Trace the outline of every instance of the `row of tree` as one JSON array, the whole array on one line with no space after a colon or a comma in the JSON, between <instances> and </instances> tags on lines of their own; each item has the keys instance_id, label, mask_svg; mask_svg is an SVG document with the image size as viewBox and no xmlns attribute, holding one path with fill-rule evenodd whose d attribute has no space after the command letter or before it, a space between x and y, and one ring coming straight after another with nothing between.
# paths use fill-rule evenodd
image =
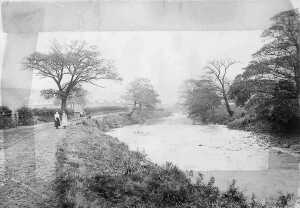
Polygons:
<instances>
[{"instance_id":1,"label":"row of tree","mask_svg":"<svg viewBox=\"0 0 300 208\"><path fill-rule=\"evenodd\" d=\"M65 111L68 102L86 103L86 99L87 91L81 86L84 84L91 84L97 87L102 87L97 83L102 80L122 80L111 61L108 60L102 57L96 46L91 46L84 42L75 41L65 45L54 42L48 53L36 52L25 58L24 67L26 70L30 70L37 76L43 79L51 79L56 86L55 88L41 90L41 95L48 99L53 99L56 104L60 102L62 111ZM132 112L139 110L140 111L146 109L154 109L159 102L158 95L151 84L150 80L143 78L139 78L130 83L124 99L132 104Z\"/></svg>"},{"instance_id":2,"label":"row of tree","mask_svg":"<svg viewBox=\"0 0 300 208\"><path fill-rule=\"evenodd\" d=\"M238 106L244 108L253 121L262 120L278 126L286 126L300 118L300 16L298 10L290 10L279 13L272 18L272 24L262 33L265 43L253 56L253 60L244 68L242 73L237 76L231 84L228 80L227 75L228 70L236 61L222 59L210 61L205 68L207 72L204 79L192 80L187 81L185 85L184 96L184 106L190 116L198 114L206 114L219 106L223 102L227 110L229 118L234 114L228 100L230 99ZM205 115L200 116L205 117Z\"/></svg>"},{"instance_id":3,"label":"row of tree","mask_svg":"<svg viewBox=\"0 0 300 208\"><path fill-rule=\"evenodd\" d=\"M236 104L245 108L249 114L258 120L265 120L277 127L282 127L290 125L292 121L298 120L300 116L300 28L300 18L298 10L290 10L279 13L273 17L271 26L262 33L262 37L267 42L253 55L253 59L240 75L236 77L230 89L230 96L234 99Z\"/></svg>"}]
</instances>

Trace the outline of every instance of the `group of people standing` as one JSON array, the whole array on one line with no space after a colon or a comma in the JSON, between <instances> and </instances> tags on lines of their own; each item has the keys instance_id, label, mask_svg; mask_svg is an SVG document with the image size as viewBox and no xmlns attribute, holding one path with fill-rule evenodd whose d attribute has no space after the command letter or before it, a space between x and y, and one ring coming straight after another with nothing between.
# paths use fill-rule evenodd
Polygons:
<instances>
[{"instance_id":1,"label":"group of people standing","mask_svg":"<svg viewBox=\"0 0 300 208\"><path fill-rule=\"evenodd\" d=\"M64 128L66 128L68 124L68 120L66 112L63 111L61 118L60 115L57 111L54 116L54 121L55 123L54 124L57 130L61 125Z\"/></svg>"}]
</instances>

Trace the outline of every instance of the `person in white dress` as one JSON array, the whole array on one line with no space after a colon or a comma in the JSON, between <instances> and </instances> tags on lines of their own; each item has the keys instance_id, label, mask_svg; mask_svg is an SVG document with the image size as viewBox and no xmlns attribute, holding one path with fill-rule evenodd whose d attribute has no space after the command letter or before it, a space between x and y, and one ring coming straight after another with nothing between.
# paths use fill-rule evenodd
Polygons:
<instances>
[{"instance_id":1,"label":"person in white dress","mask_svg":"<svg viewBox=\"0 0 300 208\"><path fill-rule=\"evenodd\" d=\"M66 112L63 112L62 117L62 127L65 128L66 128L68 124L68 120Z\"/></svg>"}]
</instances>

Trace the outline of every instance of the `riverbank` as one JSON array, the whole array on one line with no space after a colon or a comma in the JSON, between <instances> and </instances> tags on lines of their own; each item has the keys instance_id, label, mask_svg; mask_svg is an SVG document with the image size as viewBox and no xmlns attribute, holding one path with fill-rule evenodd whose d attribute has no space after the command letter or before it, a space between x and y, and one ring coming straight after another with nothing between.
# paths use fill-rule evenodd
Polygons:
<instances>
[{"instance_id":1,"label":"riverbank","mask_svg":"<svg viewBox=\"0 0 300 208\"><path fill-rule=\"evenodd\" d=\"M233 129L247 131L251 132L256 135L263 141L268 143L275 149L280 153L283 152L291 154L295 156L300 156L300 139L299 141L300 133L298 128L291 127L287 129L281 129L280 127L276 128L266 121L259 120L255 121L246 115L245 116L238 118L232 120L222 124L229 128L229 129ZM293 125L295 124L290 124Z\"/></svg>"},{"instance_id":2,"label":"riverbank","mask_svg":"<svg viewBox=\"0 0 300 208\"><path fill-rule=\"evenodd\" d=\"M223 125L230 129L251 132L256 135L264 142L268 143L280 152L286 152L295 155L299 155L300 151L300 142L299 138L300 134L299 128L300 120L298 119L292 119L288 125L284 126L280 126L279 124L275 124L269 121L260 119L256 119L255 117L248 114L241 108L233 106L234 114L231 118L226 111L225 106L220 106L211 114L203 120L203 119L199 117L194 117L190 119L194 120L193 124L207 125L212 124Z\"/></svg>"},{"instance_id":3,"label":"riverbank","mask_svg":"<svg viewBox=\"0 0 300 208\"><path fill-rule=\"evenodd\" d=\"M165 117L169 116L172 114L170 112L163 109L157 109L152 111L144 112L132 112L134 113L125 112L115 113L106 115L98 116L93 117L95 118L86 119L82 120L83 124L96 127L102 131L106 132L110 130L115 128L119 128L124 126L136 124L142 124L147 122L151 122L151 120L156 120Z\"/></svg>"},{"instance_id":4,"label":"riverbank","mask_svg":"<svg viewBox=\"0 0 300 208\"><path fill-rule=\"evenodd\" d=\"M204 181L196 174L191 182L185 173L186 168L180 169L170 165L157 165L142 153L130 150L127 145L115 137L109 135L98 127L95 121L88 120L74 124L65 129L45 128L20 129L15 132L5 132L3 143L4 149L0 150L0 207L15 206L35 208L42 207L60 207L64 204L69 207L75 207L75 205L89 205L84 207L186 207L199 204L204 207L210 207L206 203L212 203L211 200L226 204L232 201L223 195L228 194L241 196L240 192L233 188L228 192L229 185L221 189L211 183ZM182 135L187 135L185 130L180 126L174 125L171 130L182 139ZM150 127L160 125L154 121L146 124L128 125L123 127L132 127L136 126ZM196 157L199 163L209 164L208 159ZM163 125L161 130L154 130L163 137L167 136L161 131L167 127ZM186 127L199 129L199 127L186 123ZM107 115L106 122L119 118L111 119L111 115ZM186 141L184 146L181 145L180 149L190 146ZM99 125L103 119L102 115L97 119ZM242 197L251 201L251 197L246 197L243 192ZM201 181L200 185L194 184L195 180ZM148 132L136 132L138 136ZM195 146L198 152L202 152L199 147ZM172 143L177 142L172 139L167 140ZM157 120L169 120L170 117ZM175 198L183 194L184 198ZM156 148L162 145L156 143ZM247 203L241 199L240 203ZM180 152L172 150L175 154ZM178 202L175 206L173 200ZM166 161L170 160L164 156ZM213 194L211 198L207 195Z\"/></svg>"},{"instance_id":5,"label":"riverbank","mask_svg":"<svg viewBox=\"0 0 300 208\"><path fill-rule=\"evenodd\" d=\"M254 114L249 113L242 107L238 107L234 105L231 105L231 110L234 112L232 116L229 115L224 105L221 105L203 115L197 114L189 116L191 119L195 121L194 123L226 125L228 128L233 129L248 131L260 133L272 133L276 132L277 133L289 132L292 130L297 130L300 123L300 121L292 120L284 125L270 120L259 118Z\"/></svg>"},{"instance_id":6,"label":"riverbank","mask_svg":"<svg viewBox=\"0 0 300 208\"><path fill-rule=\"evenodd\" d=\"M264 203L247 197L233 185L229 186L226 190L222 191L215 185L213 177L209 182L204 182L201 175L194 177L194 182L181 170L170 163L160 166L147 159L146 155L136 151L130 151L127 145L121 142L116 138L107 135L94 123L83 123L71 128L69 134L64 138L63 142L58 148L56 156L57 160L56 169L56 178L53 186L56 194L54 197L59 205L67 207L144 207L197 207L265 207L286 207L286 203L291 196L283 196L277 200Z\"/></svg>"}]
</instances>

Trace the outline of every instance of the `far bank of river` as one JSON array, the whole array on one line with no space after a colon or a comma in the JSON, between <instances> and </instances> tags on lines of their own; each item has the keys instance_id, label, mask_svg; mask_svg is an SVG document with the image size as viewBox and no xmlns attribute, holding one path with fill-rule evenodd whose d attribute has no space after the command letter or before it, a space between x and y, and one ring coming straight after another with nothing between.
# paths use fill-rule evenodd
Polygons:
<instances>
[{"instance_id":1,"label":"far bank of river","mask_svg":"<svg viewBox=\"0 0 300 208\"><path fill-rule=\"evenodd\" d=\"M261 139L260 136L249 132L238 130L233 130L221 125L192 125L191 121L181 114L173 114L173 115L147 124L126 126L112 130L108 134L114 136L129 145L130 149L145 152L152 161L161 165L168 161L173 163L184 170L193 170L194 174L200 172L204 174L206 180L212 176L216 178L216 184L222 189L226 189L234 178L237 182L237 184L248 196L255 192L257 197L262 198L275 197L280 193L294 193L297 197L300 184L300 174L299 169L300 159L300 155L296 154L291 154L273 147L270 142Z\"/></svg>"}]
</instances>

